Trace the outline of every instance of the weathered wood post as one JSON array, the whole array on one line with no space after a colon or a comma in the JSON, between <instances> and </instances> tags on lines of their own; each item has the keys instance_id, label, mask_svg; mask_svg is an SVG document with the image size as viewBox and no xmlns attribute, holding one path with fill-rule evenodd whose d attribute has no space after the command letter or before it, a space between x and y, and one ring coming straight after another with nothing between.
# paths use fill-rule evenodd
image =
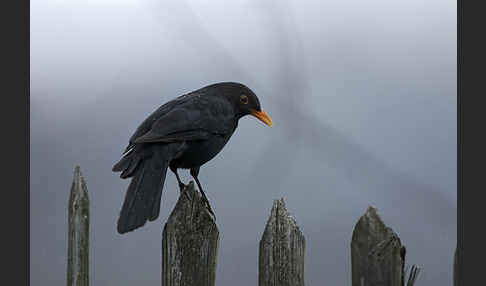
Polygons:
<instances>
[{"instance_id":1,"label":"weathered wood post","mask_svg":"<svg viewBox=\"0 0 486 286\"><path fill-rule=\"evenodd\" d=\"M459 286L459 277L458 260L458 248L456 244L456 248L454 253L453 270L453 286Z\"/></svg>"},{"instance_id":2,"label":"weathered wood post","mask_svg":"<svg viewBox=\"0 0 486 286\"><path fill-rule=\"evenodd\" d=\"M274 200L270 216L267 222L259 247L259 286L304 286L304 265L305 239L294 218L290 216L285 206L284 198L278 200Z\"/></svg>"},{"instance_id":3,"label":"weathered wood post","mask_svg":"<svg viewBox=\"0 0 486 286\"><path fill-rule=\"evenodd\" d=\"M181 192L177 203L164 227L162 235L162 286L214 286L216 269L219 237L219 231L200 194L195 188L192 180Z\"/></svg>"},{"instance_id":4,"label":"weathered wood post","mask_svg":"<svg viewBox=\"0 0 486 286\"><path fill-rule=\"evenodd\" d=\"M67 281L67 286L89 286L89 220L90 216L89 211L89 199L86 184L80 170L80 166L76 166L74 172L74 176L69 198L68 211L68 258Z\"/></svg>"},{"instance_id":5,"label":"weathered wood post","mask_svg":"<svg viewBox=\"0 0 486 286\"><path fill-rule=\"evenodd\" d=\"M374 207L369 207L366 212L359 220L355 226L352 237L351 246L352 282L352 286L404 286L405 280L405 273L404 269L406 248L401 244L400 239L394 231L385 225ZM412 268L407 285L411 286L415 283L419 270L415 265Z\"/></svg>"}]
</instances>

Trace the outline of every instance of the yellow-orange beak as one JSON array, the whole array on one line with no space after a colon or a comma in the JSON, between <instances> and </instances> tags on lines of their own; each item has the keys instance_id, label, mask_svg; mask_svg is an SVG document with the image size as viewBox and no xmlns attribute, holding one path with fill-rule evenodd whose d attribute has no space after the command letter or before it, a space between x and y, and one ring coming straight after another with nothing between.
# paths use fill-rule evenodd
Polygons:
<instances>
[{"instance_id":1,"label":"yellow-orange beak","mask_svg":"<svg viewBox=\"0 0 486 286\"><path fill-rule=\"evenodd\" d=\"M263 110L259 111L253 110L252 113L253 117L254 116L267 125L271 127L273 124L272 120L271 119Z\"/></svg>"}]
</instances>

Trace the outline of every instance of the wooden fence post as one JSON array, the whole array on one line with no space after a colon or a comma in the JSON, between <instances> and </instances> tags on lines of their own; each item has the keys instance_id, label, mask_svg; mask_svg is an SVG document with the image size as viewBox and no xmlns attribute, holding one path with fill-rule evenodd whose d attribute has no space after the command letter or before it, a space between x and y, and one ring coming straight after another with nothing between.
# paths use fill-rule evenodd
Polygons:
<instances>
[{"instance_id":1,"label":"wooden fence post","mask_svg":"<svg viewBox=\"0 0 486 286\"><path fill-rule=\"evenodd\" d=\"M89 221L90 217L89 210L89 199L86 184L80 170L80 166L76 166L74 172L74 176L69 198L68 211L68 258L67 281L67 286L89 286Z\"/></svg>"},{"instance_id":2,"label":"wooden fence post","mask_svg":"<svg viewBox=\"0 0 486 286\"><path fill-rule=\"evenodd\" d=\"M294 218L290 216L285 206L283 198L279 200L274 200L270 216L267 222L259 247L259 286L304 286L304 265L305 239Z\"/></svg>"},{"instance_id":3,"label":"wooden fence post","mask_svg":"<svg viewBox=\"0 0 486 286\"><path fill-rule=\"evenodd\" d=\"M355 226L352 237L351 246L352 282L352 286L405 286L405 273L404 269L406 248L402 245L399 237L393 230L385 225L374 207L369 207L366 212L359 220ZM415 264L411 270L407 285L410 286L414 285L420 269Z\"/></svg>"},{"instance_id":4,"label":"wooden fence post","mask_svg":"<svg viewBox=\"0 0 486 286\"><path fill-rule=\"evenodd\" d=\"M459 260L458 253L458 248L456 244L456 248L454 253L453 270L453 286L459 286L459 273L458 258Z\"/></svg>"},{"instance_id":5,"label":"wooden fence post","mask_svg":"<svg viewBox=\"0 0 486 286\"><path fill-rule=\"evenodd\" d=\"M214 286L219 238L219 231L212 216L203 202L200 193L195 189L194 182L191 181L181 192L177 203L164 227L162 235L162 286Z\"/></svg>"}]
</instances>

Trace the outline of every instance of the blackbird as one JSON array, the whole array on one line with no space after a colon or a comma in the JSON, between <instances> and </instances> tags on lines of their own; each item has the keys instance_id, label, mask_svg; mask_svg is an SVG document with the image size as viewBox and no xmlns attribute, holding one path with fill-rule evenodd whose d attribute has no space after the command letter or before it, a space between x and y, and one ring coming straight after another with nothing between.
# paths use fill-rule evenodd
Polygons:
<instances>
[{"instance_id":1,"label":"blackbird","mask_svg":"<svg viewBox=\"0 0 486 286\"><path fill-rule=\"evenodd\" d=\"M121 158L113 167L113 172L120 172L121 179L132 178L125 195L124 201L117 224L117 231L121 234L132 231L144 225L147 220L153 221L159 217L161 196L168 167L174 173L181 188L184 186L178 174L178 169L190 169L190 173L196 182L209 211L214 215L207 198L198 179L198 174L201 166L216 156L223 148L237 128L239 119L247 115L253 115L267 125L272 126L272 120L261 108L259 100L253 91L243 84L232 82L223 82L210 85L178 97L162 105L143 121L132 136Z\"/></svg>"}]
</instances>

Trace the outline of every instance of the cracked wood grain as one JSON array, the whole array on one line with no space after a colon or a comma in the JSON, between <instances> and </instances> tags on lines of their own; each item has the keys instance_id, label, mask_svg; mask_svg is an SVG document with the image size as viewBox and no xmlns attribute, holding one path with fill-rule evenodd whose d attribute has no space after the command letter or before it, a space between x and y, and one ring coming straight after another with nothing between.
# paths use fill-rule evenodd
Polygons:
<instances>
[{"instance_id":1,"label":"cracked wood grain","mask_svg":"<svg viewBox=\"0 0 486 286\"><path fill-rule=\"evenodd\" d=\"M73 181L71 189L68 206L68 251L67 286L89 286L89 238L90 204L86 184L79 166L75 166Z\"/></svg>"},{"instance_id":2,"label":"cracked wood grain","mask_svg":"<svg viewBox=\"0 0 486 286\"><path fill-rule=\"evenodd\" d=\"M365 213L356 224L352 235L351 246L352 282L352 286L405 286L405 269L404 271L406 250L397 234L390 228L386 226L377 212L376 208L370 206ZM408 279L407 286L413 286L421 269L415 265L413 265Z\"/></svg>"},{"instance_id":3,"label":"cracked wood grain","mask_svg":"<svg viewBox=\"0 0 486 286\"><path fill-rule=\"evenodd\" d=\"M203 201L199 192L195 189L194 182L191 181L181 192L177 203L164 227L162 235L162 286L214 286L216 269L219 238L219 231L214 220Z\"/></svg>"},{"instance_id":4,"label":"cracked wood grain","mask_svg":"<svg viewBox=\"0 0 486 286\"><path fill-rule=\"evenodd\" d=\"M270 215L260 242L259 253L259 286L304 286L304 265L305 239L295 220L288 212L285 205L284 198L278 200L274 200Z\"/></svg>"}]
</instances>

